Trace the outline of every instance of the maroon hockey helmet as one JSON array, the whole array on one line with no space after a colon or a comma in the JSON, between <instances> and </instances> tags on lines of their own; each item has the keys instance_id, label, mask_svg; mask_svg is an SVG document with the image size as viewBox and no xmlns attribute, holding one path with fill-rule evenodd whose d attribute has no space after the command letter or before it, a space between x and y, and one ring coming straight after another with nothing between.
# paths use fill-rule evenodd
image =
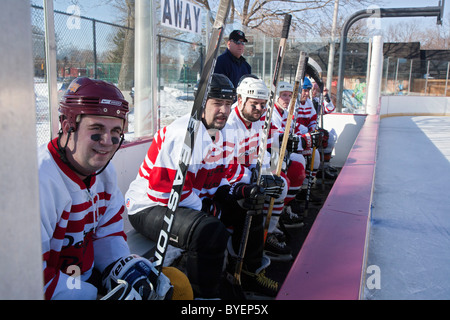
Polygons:
<instances>
[{"instance_id":1,"label":"maroon hockey helmet","mask_svg":"<svg viewBox=\"0 0 450 320\"><path fill-rule=\"evenodd\" d=\"M102 80L91 79L86 77L78 77L72 81L60 102L59 112L68 119L70 127L76 130L80 115L94 115L116 117L125 121L129 110L128 103L119 89L114 85Z\"/></svg>"}]
</instances>

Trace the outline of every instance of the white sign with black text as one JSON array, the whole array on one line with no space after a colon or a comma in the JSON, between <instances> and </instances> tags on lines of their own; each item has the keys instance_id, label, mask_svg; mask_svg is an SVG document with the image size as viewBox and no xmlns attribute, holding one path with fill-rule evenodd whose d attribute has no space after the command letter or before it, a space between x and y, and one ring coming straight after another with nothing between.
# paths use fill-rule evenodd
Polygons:
<instances>
[{"instance_id":1,"label":"white sign with black text","mask_svg":"<svg viewBox=\"0 0 450 320\"><path fill-rule=\"evenodd\" d=\"M190 2L185 0L162 0L161 21L162 25L193 33L201 34L201 7Z\"/></svg>"}]
</instances>

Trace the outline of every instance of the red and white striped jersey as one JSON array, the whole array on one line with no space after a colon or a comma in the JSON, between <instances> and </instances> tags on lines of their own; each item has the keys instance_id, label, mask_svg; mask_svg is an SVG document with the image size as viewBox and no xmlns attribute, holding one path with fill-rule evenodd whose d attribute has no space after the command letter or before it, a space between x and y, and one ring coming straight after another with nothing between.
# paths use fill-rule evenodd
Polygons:
<instances>
[{"instance_id":1,"label":"red and white striped jersey","mask_svg":"<svg viewBox=\"0 0 450 320\"><path fill-rule=\"evenodd\" d=\"M136 178L130 185L125 197L128 214L134 214L148 207L159 205L167 206L182 149L190 115L186 115L174 121L168 126L161 129L156 133L143 162L140 167ZM212 198L220 186L228 184L226 177L227 164L233 160L234 144L232 139L227 140L225 132L232 133L232 130L227 130L227 125L221 130L215 131L214 142L205 126L200 122L191 156L179 206L188 207L199 211L202 206L202 198L207 197Z\"/></svg>"},{"instance_id":2,"label":"red and white striped jersey","mask_svg":"<svg viewBox=\"0 0 450 320\"><path fill-rule=\"evenodd\" d=\"M297 117L296 124L296 134L300 135L304 134L309 131L310 132L315 131L317 126L317 114L313 104L311 100L307 99L305 103L297 102L296 105L296 119ZM305 130L302 126L306 127L309 130L305 132Z\"/></svg>"},{"instance_id":3,"label":"red and white striped jersey","mask_svg":"<svg viewBox=\"0 0 450 320\"><path fill-rule=\"evenodd\" d=\"M85 282L91 275L94 266L101 271L119 258L130 254L123 228L122 214L124 210L124 198L117 184L117 177L114 167L111 162L102 173L92 178L88 186L62 161L53 146L57 146L56 137L52 142L39 148L38 156L41 223L41 232L43 256L44 287L46 299L97 299L97 289L90 284ZM75 278L69 276L74 274L81 275L79 288L74 284Z\"/></svg>"},{"instance_id":4,"label":"red and white striped jersey","mask_svg":"<svg viewBox=\"0 0 450 320\"><path fill-rule=\"evenodd\" d=\"M245 123L241 115L240 114L237 105L232 110L226 124L232 129L235 146L235 152L234 161L230 166L228 170L228 179L231 185L232 184L237 182L250 183L251 177L251 169L256 167L259 151L259 144L264 124L264 115L259 121L253 122L248 127ZM263 167L267 168L270 164L270 154L266 151ZM271 144L271 135L269 135L267 142L267 148L270 148Z\"/></svg>"},{"instance_id":5,"label":"red and white striped jersey","mask_svg":"<svg viewBox=\"0 0 450 320\"><path fill-rule=\"evenodd\" d=\"M278 104L279 103L275 103L271 121L272 123L272 127L273 127L279 132L283 134L286 126L288 112L283 110Z\"/></svg>"}]
</instances>

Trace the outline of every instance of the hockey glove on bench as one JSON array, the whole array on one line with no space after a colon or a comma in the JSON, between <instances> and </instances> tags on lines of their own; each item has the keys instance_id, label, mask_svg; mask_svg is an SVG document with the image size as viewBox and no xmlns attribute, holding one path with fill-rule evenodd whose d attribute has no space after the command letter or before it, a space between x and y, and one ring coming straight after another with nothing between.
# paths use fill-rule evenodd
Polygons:
<instances>
[{"instance_id":1,"label":"hockey glove on bench","mask_svg":"<svg viewBox=\"0 0 450 320\"><path fill-rule=\"evenodd\" d=\"M131 255L123 257L111 264L103 271L102 278L102 285L107 290L107 294L101 300L162 300L171 296L173 289L169 279L163 274L158 277L158 272L150 261L132 253Z\"/></svg>"}]
</instances>

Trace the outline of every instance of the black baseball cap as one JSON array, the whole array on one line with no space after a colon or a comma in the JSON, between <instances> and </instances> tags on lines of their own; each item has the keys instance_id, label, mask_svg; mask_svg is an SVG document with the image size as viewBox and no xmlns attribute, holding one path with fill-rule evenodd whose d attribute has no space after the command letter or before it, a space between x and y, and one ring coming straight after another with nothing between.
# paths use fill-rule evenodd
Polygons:
<instances>
[{"instance_id":1,"label":"black baseball cap","mask_svg":"<svg viewBox=\"0 0 450 320\"><path fill-rule=\"evenodd\" d=\"M240 30L234 30L230 33L229 38L229 40L233 40L240 41L238 40L243 39L244 42L248 42L248 41L245 37L245 33Z\"/></svg>"}]
</instances>

